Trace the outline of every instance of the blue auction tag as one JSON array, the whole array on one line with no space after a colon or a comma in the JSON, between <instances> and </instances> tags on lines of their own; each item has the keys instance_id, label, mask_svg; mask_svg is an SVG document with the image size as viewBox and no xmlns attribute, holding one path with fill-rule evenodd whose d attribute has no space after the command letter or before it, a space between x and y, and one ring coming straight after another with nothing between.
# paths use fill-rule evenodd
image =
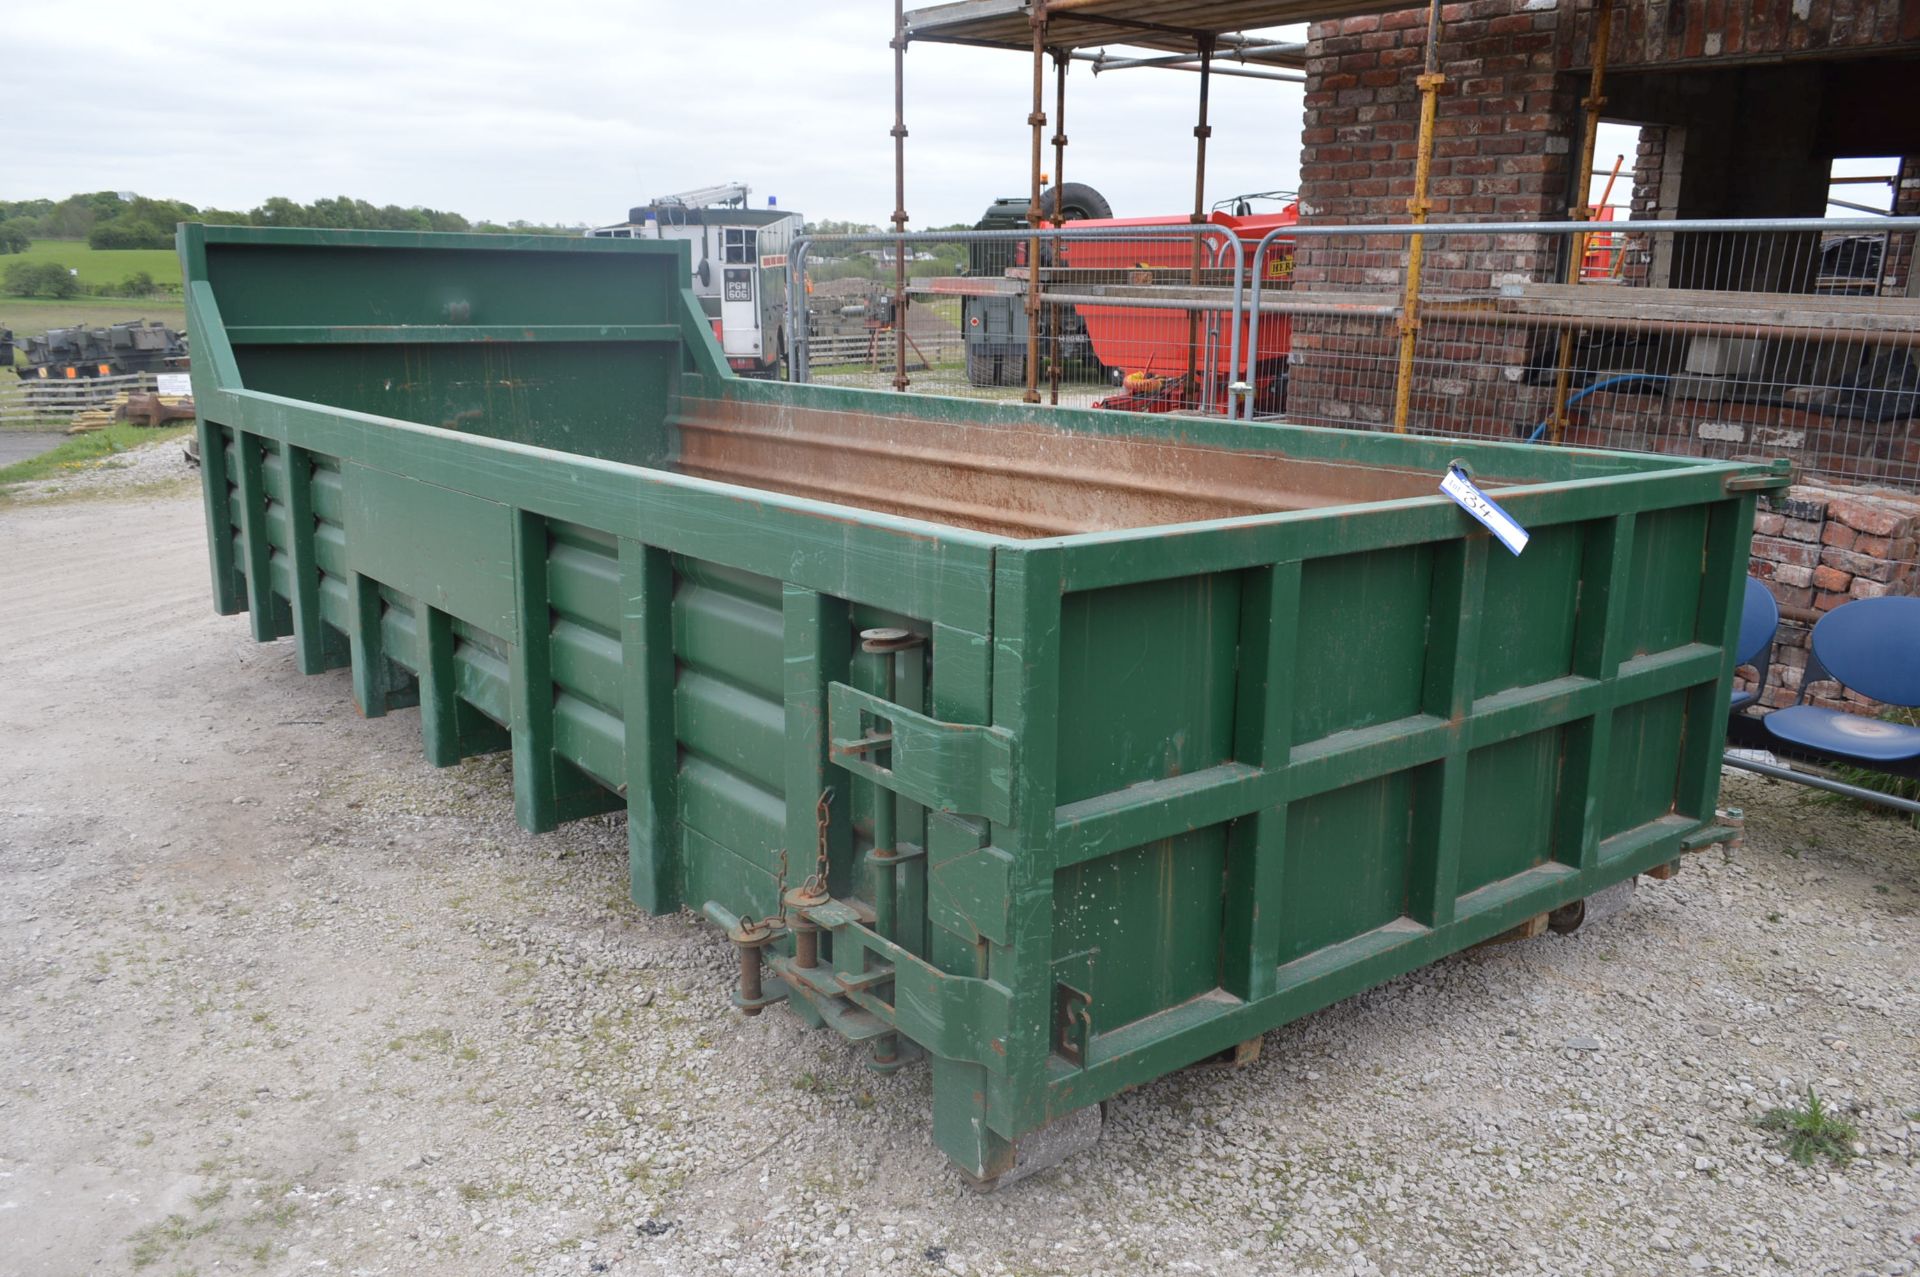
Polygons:
<instances>
[{"instance_id":1,"label":"blue auction tag","mask_svg":"<svg viewBox=\"0 0 1920 1277\"><path fill-rule=\"evenodd\" d=\"M1449 466L1447 474L1440 484L1440 489L1483 525L1507 548L1516 556L1523 551L1529 540L1529 534L1522 526L1477 488L1456 463Z\"/></svg>"}]
</instances>

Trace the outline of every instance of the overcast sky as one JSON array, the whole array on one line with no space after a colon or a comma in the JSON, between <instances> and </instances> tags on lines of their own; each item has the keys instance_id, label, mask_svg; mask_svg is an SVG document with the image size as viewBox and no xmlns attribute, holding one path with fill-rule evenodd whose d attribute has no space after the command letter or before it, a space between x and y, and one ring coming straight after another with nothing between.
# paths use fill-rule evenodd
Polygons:
<instances>
[{"instance_id":1,"label":"overcast sky","mask_svg":"<svg viewBox=\"0 0 1920 1277\"><path fill-rule=\"evenodd\" d=\"M885 0L614 0L589 6L558 0L387 0L288 5L257 0L181 0L162 6L94 1L80 20L63 4L6 5L6 106L16 128L0 157L0 197L61 197L80 190L129 190L215 207L247 209L276 194L303 200L336 195L454 210L475 218L606 224L649 196L736 179L806 215L883 222L892 209L890 4ZM1030 60L1014 52L915 44L908 53L908 210L917 226L975 220L993 196L1026 192ZM1124 216L1190 208L1197 75L1149 69L1092 75L1076 66L1069 79L1067 177L1096 184ZM1296 185L1301 86L1292 83L1216 78L1207 198Z\"/></svg>"}]
</instances>

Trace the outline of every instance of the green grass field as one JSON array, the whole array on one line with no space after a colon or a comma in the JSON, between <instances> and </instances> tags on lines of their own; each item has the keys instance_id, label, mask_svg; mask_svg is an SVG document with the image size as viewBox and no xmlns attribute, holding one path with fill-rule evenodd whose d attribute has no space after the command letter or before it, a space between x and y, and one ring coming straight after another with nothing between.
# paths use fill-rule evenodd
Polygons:
<instances>
[{"instance_id":1,"label":"green grass field","mask_svg":"<svg viewBox=\"0 0 1920 1277\"><path fill-rule=\"evenodd\" d=\"M130 275L145 270L157 284L179 287L182 279L178 255L171 249L94 250L83 240L35 240L24 254L0 256L0 273L9 265L19 261L54 262L76 271L82 292L93 292L105 286L119 284Z\"/></svg>"}]
</instances>

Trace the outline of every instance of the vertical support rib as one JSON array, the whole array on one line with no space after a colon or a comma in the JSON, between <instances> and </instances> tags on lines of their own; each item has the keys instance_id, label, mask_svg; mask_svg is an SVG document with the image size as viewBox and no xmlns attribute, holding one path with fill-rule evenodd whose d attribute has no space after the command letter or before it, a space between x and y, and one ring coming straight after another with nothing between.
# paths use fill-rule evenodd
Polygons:
<instances>
[{"instance_id":1,"label":"vertical support rib","mask_svg":"<svg viewBox=\"0 0 1920 1277\"><path fill-rule=\"evenodd\" d=\"M904 796L895 795L898 811L897 838L920 848L923 854L910 856L896 864L897 927L896 941L917 955L927 956L927 815L926 810ZM895 703L926 713L928 649L924 645L904 649L895 656Z\"/></svg>"},{"instance_id":2,"label":"vertical support rib","mask_svg":"<svg viewBox=\"0 0 1920 1277\"><path fill-rule=\"evenodd\" d=\"M1436 547L1430 609L1431 623L1422 700L1423 712L1446 720L1457 743L1473 705L1475 664L1479 648L1489 536L1477 533ZM1451 747L1443 759L1419 770L1415 783L1415 838L1408 890L1410 917L1429 927L1444 926L1454 920L1461 841L1465 824L1468 759L1464 750Z\"/></svg>"},{"instance_id":3,"label":"vertical support rib","mask_svg":"<svg viewBox=\"0 0 1920 1277\"><path fill-rule=\"evenodd\" d=\"M1573 672L1592 679L1610 679L1616 674L1623 655L1627 624L1626 609L1635 533L1635 516L1627 513L1599 523L1589 530L1583 560L1580 608L1574 641ZM1555 838L1555 858L1585 871L1596 865L1603 828L1607 772L1615 707L1610 701L1589 718L1567 726Z\"/></svg>"},{"instance_id":4,"label":"vertical support rib","mask_svg":"<svg viewBox=\"0 0 1920 1277\"><path fill-rule=\"evenodd\" d=\"M1235 759L1263 768L1285 768L1292 743L1293 701L1302 565L1298 561L1278 564L1250 577L1243 605L1241 639L1242 662L1235 727ZM1285 804L1248 815L1234 824L1229 839L1224 913L1222 987L1250 1002L1275 991L1288 809Z\"/></svg>"},{"instance_id":5,"label":"vertical support rib","mask_svg":"<svg viewBox=\"0 0 1920 1277\"><path fill-rule=\"evenodd\" d=\"M1738 641L1755 498L1751 495L1714 504L1708 515L1701 595L1696 626L1697 641L1720 646L1724 656L1721 676L1713 682L1697 685L1688 693L1681 765L1676 791L1676 811L1703 821L1713 819L1718 792L1725 726L1729 712L1735 651Z\"/></svg>"},{"instance_id":6,"label":"vertical support rib","mask_svg":"<svg viewBox=\"0 0 1920 1277\"><path fill-rule=\"evenodd\" d=\"M1047 9L1045 2L1030 5L1029 18L1032 31L1032 82L1031 109L1028 119L1031 135L1029 224L1036 233L1046 218L1041 203L1042 185L1044 109ZM1027 345L1024 402L1039 402L1037 386L1039 353L1041 241L1037 233L1029 239L1026 278Z\"/></svg>"},{"instance_id":7,"label":"vertical support rib","mask_svg":"<svg viewBox=\"0 0 1920 1277\"><path fill-rule=\"evenodd\" d=\"M1054 827L1057 806L1063 593L1058 551L1024 548L995 552L995 633L993 722L1013 732L1021 761L1016 773L1010 826L995 829L996 842L1011 855L1009 946L995 950L993 978L1011 991L1004 1094L990 1094L989 1117L1003 1131L1015 1132L1043 1125L1055 1006L1052 963L1055 902Z\"/></svg>"},{"instance_id":8,"label":"vertical support rib","mask_svg":"<svg viewBox=\"0 0 1920 1277\"><path fill-rule=\"evenodd\" d=\"M998 862L1001 854L984 852L990 841L990 825L984 820L934 811L926 812L926 889L920 899L928 918L928 958L943 970L983 978L989 974L992 941L1006 942L1003 918L988 924L964 905L968 891L953 884L966 882L967 869L983 855ZM936 621L933 626L931 673L931 713L945 722L991 723L992 669L988 616L969 618L976 629Z\"/></svg>"},{"instance_id":9,"label":"vertical support rib","mask_svg":"<svg viewBox=\"0 0 1920 1277\"><path fill-rule=\"evenodd\" d=\"M286 483L287 543L292 618L298 668L305 674L317 674L327 668L319 596L320 575L315 552L316 525L312 504L312 460L308 450L288 444L282 448L282 470Z\"/></svg>"},{"instance_id":10,"label":"vertical support rib","mask_svg":"<svg viewBox=\"0 0 1920 1277\"><path fill-rule=\"evenodd\" d=\"M257 642L268 642L278 637L271 577L271 548L267 534L267 501L263 472L262 440L236 428L234 438L238 467L237 484L241 513L240 531L245 572L245 590L252 636Z\"/></svg>"},{"instance_id":11,"label":"vertical support rib","mask_svg":"<svg viewBox=\"0 0 1920 1277\"><path fill-rule=\"evenodd\" d=\"M510 656L510 723L516 821L529 832L547 832L558 824L553 747L554 692L551 662L551 613L548 585L548 530L544 519L525 511L515 511L513 537L514 588L516 597L514 646Z\"/></svg>"},{"instance_id":12,"label":"vertical support rib","mask_svg":"<svg viewBox=\"0 0 1920 1277\"><path fill-rule=\"evenodd\" d=\"M388 692L391 683L381 622L383 602L377 580L364 574L353 573L350 586L350 661L354 696L362 717L371 718L383 716L388 710Z\"/></svg>"},{"instance_id":13,"label":"vertical support rib","mask_svg":"<svg viewBox=\"0 0 1920 1277\"><path fill-rule=\"evenodd\" d=\"M1439 70L1440 0L1430 0L1423 74L1416 81L1421 94L1421 114L1417 141L1414 191L1407 205L1412 222L1424 225L1430 210L1429 191L1437 109L1437 93L1446 80ZM1409 417L1414 355L1419 325L1419 304L1424 255L1424 236L1416 234L1410 240L1402 309L1398 324L1400 336L1395 388L1394 429L1398 434L1406 431Z\"/></svg>"},{"instance_id":14,"label":"vertical support rib","mask_svg":"<svg viewBox=\"0 0 1920 1277\"><path fill-rule=\"evenodd\" d=\"M457 765L462 759L454 662L454 639L451 616L422 600L416 600L414 610L417 639L416 666L424 753L431 766L444 767Z\"/></svg>"},{"instance_id":15,"label":"vertical support rib","mask_svg":"<svg viewBox=\"0 0 1920 1277\"><path fill-rule=\"evenodd\" d=\"M234 548L234 537L229 494L230 474L227 460L224 428L202 416L196 420L196 429L201 459L203 499L206 520L211 578L215 610L222 616L237 614L244 607L244 583L240 579Z\"/></svg>"},{"instance_id":16,"label":"vertical support rib","mask_svg":"<svg viewBox=\"0 0 1920 1277\"><path fill-rule=\"evenodd\" d=\"M903 233L908 220L904 204L904 145L908 132L904 124L904 55L907 45L903 0L894 0L894 35L891 45L894 52L894 122L893 127L896 206L890 219L897 235ZM906 374L907 310L909 303L906 291L905 243L897 238L894 245L895 269L893 311L895 358L894 389L904 391L910 383Z\"/></svg>"},{"instance_id":17,"label":"vertical support rib","mask_svg":"<svg viewBox=\"0 0 1920 1277\"><path fill-rule=\"evenodd\" d=\"M827 804L828 885L834 895L851 893L851 801L844 772L830 763L827 699L831 682L848 682L853 639L849 610L843 601L798 586L783 587L783 621L786 833L789 858L789 887L800 885L815 869L820 838L818 805L825 790L835 790Z\"/></svg>"},{"instance_id":18,"label":"vertical support rib","mask_svg":"<svg viewBox=\"0 0 1920 1277\"><path fill-rule=\"evenodd\" d=\"M880 784L871 786L872 818L872 843L867 860L867 875L875 915L874 930L888 941L898 941L897 823L899 799L893 791ZM875 687L882 701L892 703L896 695L896 651L876 649L871 643L863 643L864 663L871 667L867 682ZM889 768L893 765L890 747L883 747L878 763Z\"/></svg>"},{"instance_id":19,"label":"vertical support rib","mask_svg":"<svg viewBox=\"0 0 1920 1277\"><path fill-rule=\"evenodd\" d=\"M988 850L989 826L985 821L937 812L927 813L929 959L942 970L980 978L989 976L995 949L960 908L934 908L937 900L951 901L953 880L964 880L966 868L980 856L1000 858L1000 852ZM942 1150L976 1176L1011 1158L1011 1144L986 1126L989 1094L1000 1086L980 1064L932 1056L934 1136ZM931 713L946 722L991 723L993 658L989 635L990 614L984 606L963 625L934 622L931 670Z\"/></svg>"},{"instance_id":20,"label":"vertical support rib","mask_svg":"<svg viewBox=\"0 0 1920 1277\"><path fill-rule=\"evenodd\" d=\"M618 546L621 599L621 630L625 764L624 787L628 813L630 899L651 914L664 914L683 903L676 800L677 746L673 700L676 672L672 626L673 570L668 552L622 537Z\"/></svg>"},{"instance_id":21,"label":"vertical support rib","mask_svg":"<svg viewBox=\"0 0 1920 1277\"><path fill-rule=\"evenodd\" d=\"M1603 94L1613 18L1613 0L1599 0L1595 13L1592 68L1588 96L1581 101L1585 112L1582 144L1575 176L1575 200L1569 211L1571 219L1579 223L1589 220L1588 192L1601 112L1607 101ZM1566 428L1574 328L1570 325L1563 328L1560 335L1552 411L1550 415L1550 439L1555 444L1562 442ZM1570 237L1566 283L1577 285L1580 281L1587 237L1583 232Z\"/></svg>"}]
</instances>

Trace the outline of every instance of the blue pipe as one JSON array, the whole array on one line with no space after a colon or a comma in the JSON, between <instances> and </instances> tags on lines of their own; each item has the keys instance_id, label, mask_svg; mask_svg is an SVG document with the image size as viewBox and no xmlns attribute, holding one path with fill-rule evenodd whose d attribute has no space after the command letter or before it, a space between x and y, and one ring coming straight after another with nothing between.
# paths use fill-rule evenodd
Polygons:
<instances>
[{"instance_id":1,"label":"blue pipe","mask_svg":"<svg viewBox=\"0 0 1920 1277\"><path fill-rule=\"evenodd\" d=\"M1637 372L1619 375L1598 382L1575 393L1568 398L1566 406L1570 408L1589 395L1622 383L1640 380L1650 380L1664 382L1670 379L1668 375ZM1525 441L1530 443L1539 441L1548 429L1551 420L1542 420L1527 437Z\"/></svg>"}]
</instances>

